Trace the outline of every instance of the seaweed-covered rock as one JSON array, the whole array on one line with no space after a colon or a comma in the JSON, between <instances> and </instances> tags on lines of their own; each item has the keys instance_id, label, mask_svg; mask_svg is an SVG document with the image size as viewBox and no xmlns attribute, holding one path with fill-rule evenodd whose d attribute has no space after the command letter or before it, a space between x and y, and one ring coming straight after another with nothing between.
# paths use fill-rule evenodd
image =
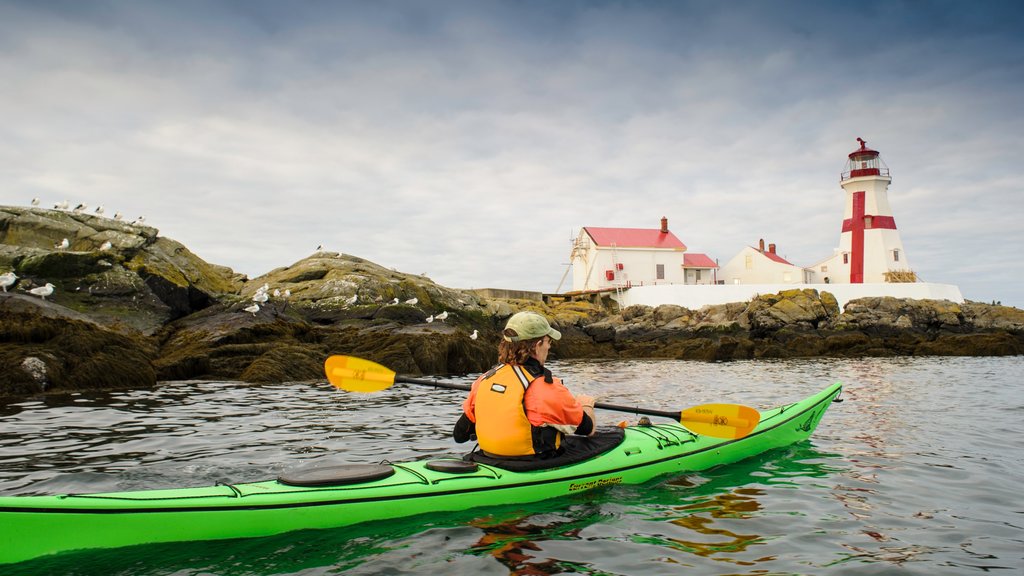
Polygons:
<instances>
[{"instance_id":1,"label":"seaweed-covered rock","mask_svg":"<svg viewBox=\"0 0 1024 576\"><path fill-rule=\"evenodd\" d=\"M157 381L153 365L156 355L156 344L146 336L110 330L80 314L53 303L24 295L0 293L0 366L0 395L18 395L52 391L83 390L101 388L132 388L152 386Z\"/></svg>"}]
</instances>

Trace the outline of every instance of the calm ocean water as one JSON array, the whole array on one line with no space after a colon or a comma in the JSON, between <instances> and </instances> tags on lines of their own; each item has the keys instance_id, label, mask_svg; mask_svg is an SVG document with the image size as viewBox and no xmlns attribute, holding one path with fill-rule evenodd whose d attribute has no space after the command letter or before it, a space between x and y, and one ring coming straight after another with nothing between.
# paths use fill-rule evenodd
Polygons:
<instances>
[{"instance_id":1,"label":"calm ocean water","mask_svg":"<svg viewBox=\"0 0 1024 576\"><path fill-rule=\"evenodd\" d=\"M674 409L715 401L737 402L763 408L797 400L837 380L845 382L844 403L832 405L811 441L733 465L635 486L621 486L526 506L515 505L250 540L148 546L69 554L0 568L0 574L229 575L428 574L922 574L1022 573L1024 562L1024 357L766 361L713 364L672 361L563 362L551 364L574 391L597 395L601 401ZM270 478L287 469L314 463L362 463L461 454L449 437L463 393L401 384L376 395L345 395L326 384L296 383L260 386L213 382L173 382L151 390L72 394L0 403L0 494L36 494L207 485L219 481L243 482ZM608 421L620 421L622 414L599 412Z\"/></svg>"}]
</instances>

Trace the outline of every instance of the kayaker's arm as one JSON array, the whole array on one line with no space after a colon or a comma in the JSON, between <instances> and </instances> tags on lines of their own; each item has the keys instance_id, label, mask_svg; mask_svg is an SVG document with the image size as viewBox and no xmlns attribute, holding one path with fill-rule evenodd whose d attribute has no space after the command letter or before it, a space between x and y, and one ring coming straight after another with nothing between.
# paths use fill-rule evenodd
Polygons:
<instances>
[{"instance_id":1,"label":"kayaker's arm","mask_svg":"<svg viewBox=\"0 0 1024 576\"><path fill-rule=\"evenodd\" d=\"M472 439L475 435L475 423L471 421L467 415L464 412L456 423L453 430L453 438L456 443L464 443Z\"/></svg>"},{"instance_id":2,"label":"kayaker's arm","mask_svg":"<svg viewBox=\"0 0 1024 576\"><path fill-rule=\"evenodd\" d=\"M581 422L574 432L575 435L590 436L594 431L594 421L589 414L587 409L585 409ZM591 407L589 411L593 411Z\"/></svg>"}]
</instances>

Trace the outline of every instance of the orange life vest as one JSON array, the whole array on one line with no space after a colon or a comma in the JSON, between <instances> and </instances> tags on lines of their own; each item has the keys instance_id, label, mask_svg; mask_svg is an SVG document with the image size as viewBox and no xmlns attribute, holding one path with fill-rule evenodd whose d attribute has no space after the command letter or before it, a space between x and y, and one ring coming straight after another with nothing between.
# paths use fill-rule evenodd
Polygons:
<instances>
[{"instance_id":1,"label":"orange life vest","mask_svg":"<svg viewBox=\"0 0 1024 576\"><path fill-rule=\"evenodd\" d=\"M525 395L534 379L526 369L517 365L503 364L483 375L476 388L474 412L477 439L481 449L492 455L501 456L529 456L537 453L534 441L535 428L528 419L524 405ZM560 438L555 439L555 448L560 444Z\"/></svg>"}]
</instances>

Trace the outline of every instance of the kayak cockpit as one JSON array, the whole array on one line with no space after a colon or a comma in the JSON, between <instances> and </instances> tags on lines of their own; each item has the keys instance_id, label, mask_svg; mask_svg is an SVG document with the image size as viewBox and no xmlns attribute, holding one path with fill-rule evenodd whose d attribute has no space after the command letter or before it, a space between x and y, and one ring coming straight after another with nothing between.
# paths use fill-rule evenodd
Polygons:
<instances>
[{"instance_id":1,"label":"kayak cockpit","mask_svg":"<svg viewBox=\"0 0 1024 576\"><path fill-rule=\"evenodd\" d=\"M567 436L563 445L564 450L559 454L546 458L527 457L523 458L497 457L491 456L480 451L471 452L465 456L465 460L515 472L528 472L556 468L585 461L605 453L620 445L624 441L625 434L622 428L601 429L592 436Z\"/></svg>"}]
</instances>

